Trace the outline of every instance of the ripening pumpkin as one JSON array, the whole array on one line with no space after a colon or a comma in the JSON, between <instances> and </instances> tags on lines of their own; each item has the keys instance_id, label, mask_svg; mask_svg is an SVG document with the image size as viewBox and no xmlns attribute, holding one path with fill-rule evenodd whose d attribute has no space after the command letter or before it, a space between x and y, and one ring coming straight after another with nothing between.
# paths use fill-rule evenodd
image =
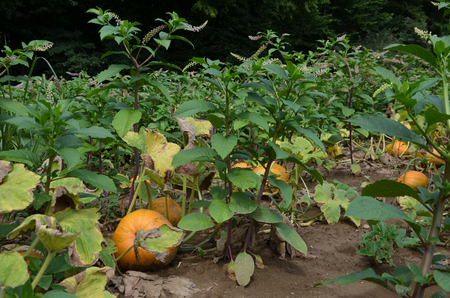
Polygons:
<instances>
[{"instance_id":1,"label":"ripening pumpkin","mask_svg":"<svg viewBox=\"0 0 450 298\"><path fill-rule=\"evenodd\" d=\"M248 168L253 169L254 167L245 163L246 162L239 162L232 166L232 168Z\"/></svg>"},{"instance_id":2,"label":"ripening pumpkin","mask_svg":"<svg viewBox=\"0 0 450 298\"><path fill-rule=\"evenodd\" d=\"M172 226L170 222L162 215L156 211L144 209L140 209L130 213L121 220L114 233L112 239L115 243L118 250L114 255L117 258L135 243L136 232L142 229L145 231L158 227L164 224ZM174 246L173 247L165 248L168 252L168 254L163 262L157 260L154 254L146 252L142 247L137 247L128 251L118 262L120 268L124 271L128 270L147 271L159 269L169 264L174 258L177 252L178 247Z\"/></svg>"},{"instance_id":3,"label":"ripening pumpkin","mask_svg":"<svg viewBox=\"0 0 450 298\"><path fill-rule=\"evenodd\" d=\"M445 161L442 159L435 156L435 155L440 156L440 155L437 151L437 150L433 148L433 153L436 155L430 154L432 153L427 152L426 157L427 162L431 163L437 166L440 166L445 164Z\"/></svg>"},{"instance_id":4,"label":"ripening pumpkin","mask_svg":"<svg viewBox=\"0 0 450 298\"><path fill-rule=\"evenodd\" d=\"M278 164L274 163L272 163L272 164L269 175L273 175L277 176L276 178L284 181L287 182L289 181L289 175L284 167ZM258 173L256 174L263 175L265 172L265 168L267 165L266 163L263 168L263 166L260 166L253 169L253 172Z\"/></svg>"},{"instance_id":5,"label":"ripening pumpkin","mask_svg":"<svg viewBox=\"0 0 450 298\"><path fill-rule=\"evenodd\" d=\"M426 175L420 172L416 171L408 171L407 173L400 176L397 181L408 185L409 186L417 192L419 191L417 187L425 187L428 183L429 181Z\"/></svg>"},{"instance_id":6,"label":"ripening pumpkin","mask_svg":"<svg viewBox=\"0 0 450 298\"><path fill-rule=\"evenodd\" d=\"M152 210L156 211L164 216L170 221L172 225L176 227L178 223L181 219L182 210L181 207L176 201L169 197L167 197L168 207L168 209L169 213L167 218L166 209L166 198L164 197L159 197L152 201Z\"/></svg>"},{"instance_id":7,"label":"ripening pumpkin","mask_svg":"<svg viewBox=\"0 0 450 298\"><path fill-rule=\"evenodd\" d=\"M393 144L388 144L385 149L385 152L392 156L398 156L402 155L409 154L408 145L401 141L396 141L393 147Z\"/></svg>"}]
</instances>

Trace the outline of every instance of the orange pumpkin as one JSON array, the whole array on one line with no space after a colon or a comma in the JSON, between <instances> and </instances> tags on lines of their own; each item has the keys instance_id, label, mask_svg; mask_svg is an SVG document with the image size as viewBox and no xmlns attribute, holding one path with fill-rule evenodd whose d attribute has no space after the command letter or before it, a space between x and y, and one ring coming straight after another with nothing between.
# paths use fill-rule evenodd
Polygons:
<instances>
[{"instance_id":1,"label":"orange pumpkin","mask_svg":"<svg viewBox=\"0 0 450 298\"><path fill-rule=\"evenodd\" d=\"M182 210L180 205L174 200L171 198L167 197L168 209L169 213L167 218L166 209L166 198L164 197L159 197L152 201L152 210L156 211L164 216L170 221L173 226L177 226L178 223L181 219Z\"/></svg>"},{"instance_id":2,"label":"orange pumpkin","mask_svg":"<svg viewBox=\"0 0 450 298\"><path fill-rule=\"evenodd\" d=\"M245 163L246 162L239 162L232 166L232 168L248 168L253 169L254 167Z\"/></svg>"},{"instance_id":3,"label":"orange pumpkin","mask_svg":"<svg viewBox=\"0 0 450 298\"><path fill-rule=\"evenodd\" d=\"M440 155L437 151L437 150L433 148L433 153L436 155L430 154L432 153L427 152L426 157L427 162L431 163L437 166L440 166L445 164L445 161L442 159L435 156L435 155L440 156Z\"/></svg>"},{"instance_id":4,"label":"orange pumpkin","mask_svg":"<svg viewBox=\"0 0 450 298\"><path fill-rule=\"evenodd\" d=\"M386 145L385 152L392 156L398 156L402 155L409 154L408 146L403 142L399 141L397 141L393 144Z\"/></svg>"},{"instance_id":5,"label":"orange pumpkin","mask_svg":"<svg viewBox=\"0 0 450 298\"><path fill-rule=\"evenodd\" d=\"M289 175L284 167L278 164L274 163L272 163L269 176L270 175L274 175L278 177L276 178L284 181L287 182L289 181ZM265 172L265 168L267 165L266 163L263 168L263 166L256 167L253 171L254 172L260 175L263 175Z\"/></svg>"},{"instance_id":6,"label":"orange pumpkin","mask_svg":"<svg viewBox=\"0 0 450 298\"><path fill-rule=\"evenodd\" d=\"M145 231L158 227L164 224L172 226L170 222L162 215L156 211L144 209L139 209L127 215L121 220L114 233L112 238L118 250L114 255L117 258L135 243L136 232L142 229ZM128 251L118 262L121 269L125 271L128 270L147 271L159 269L169 264L174 258L177 252L178 247L165 248L168 252L168 254L163 262L157 260L154 254L146 252L142 247L137 247Z\"/></svg>"},{"instance_id":7,"label":"orange pumpkin","mask_svg":"<svg viewBox=\"0 0 450 298\"><path fill-rule=\"evenodd\" d=\"M416 191L417 192L419 191L417 187L425 187L428 183L429 181L426 175L420 172L416 171L409 171L406 173L399 177L397 181L406 184Z\"/></svg>"}]
</instances>

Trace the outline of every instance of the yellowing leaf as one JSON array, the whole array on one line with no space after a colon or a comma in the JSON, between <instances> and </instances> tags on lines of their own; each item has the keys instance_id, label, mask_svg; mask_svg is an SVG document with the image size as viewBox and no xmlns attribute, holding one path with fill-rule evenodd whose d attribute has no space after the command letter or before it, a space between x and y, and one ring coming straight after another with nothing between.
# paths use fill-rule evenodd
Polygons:
<instances>
[{"instance_id":1,"label":"yellowing leaf","mask_svg":"<svg viewBox=\"0 0 450 298\"><path fill-rule=\"evenodd\" d=\"M172 167L172 162L174 155L178 153L182 149L176 144L172 143L168 143L165 137L161 134L151 129L147 134L146 139L146 152L152 159L154 163L154 169L161 177L165 178L168 170L174 171L174 167Z\"/></svg>"}]
</instances>

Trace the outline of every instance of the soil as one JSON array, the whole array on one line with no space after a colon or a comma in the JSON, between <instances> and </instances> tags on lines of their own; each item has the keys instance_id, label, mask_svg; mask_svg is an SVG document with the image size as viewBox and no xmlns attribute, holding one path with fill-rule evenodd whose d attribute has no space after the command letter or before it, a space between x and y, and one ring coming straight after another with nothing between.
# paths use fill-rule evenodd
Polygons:
<instances>
[{"instance_id":1,"label":"soil","mask_svg":"<svg viewBox=\"0 0 450 298\"><path fill-rule=\"evenodd\" d=\"M199 291L184 295L161 292L160 297L192 297L196 298L217 297L248 298L279 297L303 297L307 298L318 297L324 298L333 297L360 298L399 297L396 293L368 281L359 281L351 285L341 285L334 283L313 288L314 284L356 271L361 271L371 267L380 275L384 272L392 273L393 268L386 263L378 267L372 265L367 257L357 254L358 245L362 238L363 233L370 230L365 220L358 228L342 217L339 223L329 224L325 221L318 221L307 227L297 227L297 231L308 246L308 257L297 257L280 260L279 255L269 244L263 242L257 245L252 252L261 256L265 266L264 270L256 268L249 284L244 287L240 286L222 271L223 260L214 263L214 255L201 256L197 253L179 253L171 264L163 270L155 273L162 278L177 276L190 279ZM389 159L385 162L391 165L366 162L360 163L363 174L353 175L347 165L343 164L339 168L323 174L325 179L329 181L336 179L340 182L356 188L360 192L362 182L372 182L382 179L390 179L400 176L401 170L404 166L402 161ZM420 266L421 254L417 248L396 249L393 259L396 266L406 266L406 262L412 262ZM320 212L319 206L314 206L307 212L306 217L314 216ZM408 230L407 224L398 220L389 220L386 224L397 224ZM450 255L450 248L437 247L436 253ZM426 297L430 297L439 288L434 287L426 289ZM308 187L312 193L317 183L309 182ZM387 203L396 204L395 199L386 199Z\"/></svg>"}]
</instances>

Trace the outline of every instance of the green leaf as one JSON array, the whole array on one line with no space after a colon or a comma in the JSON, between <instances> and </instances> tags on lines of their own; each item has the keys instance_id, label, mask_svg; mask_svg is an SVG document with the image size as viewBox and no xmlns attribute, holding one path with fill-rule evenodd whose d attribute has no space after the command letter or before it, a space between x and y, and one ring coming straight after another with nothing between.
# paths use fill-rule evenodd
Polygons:
<instances>
[{"instance_id":1,"label":"green leaf","mask_svg":"<svg viewBox=\"0 0 450 298\"><path fill-rule=\"evenodd\" d=\"M98 174L84 169L74 169L69 173L73 176L77 177L85 182L90 184L95 187L115 193L117 193L117 189L112 179L107 176Z\"/></svg>"},{"instance_id":2,"label":"green leaf","mask_svg":"<svg viewBox=\"0 0 450 298\"><path fill-rule=\"evenodd\" d=\"M31 151L27 149L14 149L16 150L2 151L0 153L0 159L26 164L31 167L34 165L39 163L38 159L36 154Z\"/></svg>"},{"instance_id":3,"label":"green leaf","mask_svg":"<svg viewBox=\"0 0 450 298\"><path fill-rule=\"evenodd\" d=\"M121 64L114 64L107 67L109 68L105 70L100 73L97 78L99 83L100 83L109 79L114 76L118 75L119 74L121 70L128 69L130 69L130 66Z\"/></svg>"},{"instance_id":4,"label":"green leaf","mask_svg":"<svg viewBox=\"0 0 450 298\"><path fill-rule=\"evenodd\" d=\"M291 205L293 196L293 191L289 184L282 180L276 179L274 177L270 176L268 177L270 185L276 187L280 189L283 200L280 204L280 208L287 208Z\"/></svg>"},{"instance_id":5,"label":"green leaf","mask_svg":"<svg viewBox=\"0 0 450 298\"><path fill-rule=\"evenodd\" d=\"M232 135L226 137L220 134L214 134L211 138L211 144L212 146L222 158L223 159L225 159L228 154L232 151L237 144L238 140L236 136Z\"/></svg>"},{"instance_id":6,"label":"green leaf","mask_svg":"<svg viewBox=\"0 0 450 298\"><path fill-rule=\"evenodd\" d=\"M269 132L269 127L268 122L258 113L244 112L237 115L237 118L241 120L246 120L259 126L267 132Z\"/></svg>"},{"instance_id":7,"label":"green leaf","mask_svg":"<svg viewBox=\"0 0 450 298\"><path fill-rule=\"evenodd\" d=\"M388 284L386 278L385 278L378 276L372 268L368 268L368 269L358 272L354 272L347 275L338 277L338 278L327 280L323 282L314 284L313 288L314 287L316 287L320 285L324 285L328 284L332 282L335 282L342 285L347 285L352 284L360 280L367 280L381 285L388 288Z\"/></svg>"},{"instance_id":8,"label":"green leaf","mask_svg":"<svg viewBox=\"0 0 450 298\"><path fill-rule=\"evenodd\" d=\"M442 289L447 292L450 293L450 273L448 272L443 272L435 270L433 275L435 280Z\"/></svg>"},{"instance_id":9,"label":"green leaf","mask_svg":"<svg viewBox=\"0 0 450 298\"><path fill-rule=\"evenodd\" d=\"M250 255L245 252L240 252L236 258L235 263L235 271L236 279L239 285L242 286L246 286L250 281L250 279L253 274L255 265L253 259Z\"/></svg>"},{"instance_id":10,"label":"green leaf","mask_svg":"<svg viewBox=\"0 0 450 298\"><path fill-rule=\"evenodd\" d=\"M19 226L17 225L5 223L1 223L0 226L0 240L4 238L13 230Z\"/></svg>"},{"instance_id":11,"label":"green leaf","mask_svg":"<svg viewBox=\"0 0 450 298\"><path fill-rule=\"evenodd\" d=\"M388 197L409 196L414 198L421 202L419 195L410 187L406 184L395 181L383 179L370 184L363 188L361 194L362 196L381 197Z\"/></svg>"},{"instance_id":12,"label":"green leaf","mask_svg":"<svg viewBox=\"0 0 450 298\"><path fill-rule=\"evenodd\" d=\"M213 103L203 100L191 100L183 103L179 106L175 113L173 117L180 118L189 117L194 115L198 113L205 112L216 109L216 107Z\"/></svg>"},{"instance_id":13,"label":"green leaf","mask_svg":"<svg viewBox=\"0 0 450 298\"><path fill-rule=\"evenodd\" d=\"M276 64L266 64L268 65L264 65L263 68L268 70L268 71L277 75L283 79L284 80L288 81L289 79L289 77L286 72L280 65Z\"/></svg>"},{"instance_id":14,"label":"green leaf","mask_svg":"<svg viewBox=\"0 0 450 298\"><path fill-rule=\"evenodd\" d=\"M443 122L449 119L450 119L450 115L448 115L444 113L442 113L437 110L432 108L427 108L429 109L425 110L424 115L426 119L428 127L429 127L436 123Z\"/></svg>"},{"instance_id":15,"label":"green leaf","mask_svg":"<svg viewBox=\"0 0 450 298\"><path fill-rule=\"evenodd\" d=\"M139 110L135 110L123 109L116 114L112 123L113 128L115 129L118 135L122 138L126 135L128 131L132 128L134 124L139 122L141 118L142 114Z\"/></svg>"},{"instance_id":16,"label":"green leaf","mask_svg":"<svg viewBox=\"0 0 450 298\"><path fill-rule=\"evenodd\" d=\"M18 116L28 116L29 112L26 106L19 102L10 100L6 98L0 98L0 108L7 110Z\"/></svg>"},{"instance_id":17,"label":"green leaf","mask_svg":"<svg viewBox=\"0 0 450 298\"><path fill-rule=\"evenodd\" d=\"M100 268L96 267L90 267L76 275L66 279L61 282L61 285L65 287L66 291L74 295L79 298L87 298L94 297L111 298L116 297L104 289L108 280L108 276L110 277L114 275L114 269L107 267Z\"/></svg>"},{"instance_id":18,"label":"green leaf","mask_svg":"<svg viewBox=\"0 0 450 298\"><path fill-rule=\"evenodd\" d=\"M210 148L201 147L199 148L195 148L181 151L175 155L172 162L172 166L176 168L177 167L187 163L193 161L197 160L201 158L206 158L211 159L215 157L216 157L217 153L216 151Z\"/></svg>"},{"instance_id":19,"label":"green leaf","mask_svg":"<svg viewBox=\"0 0 450 298\"><path fill-rule=\"evenodd\" d=\"M411 131L402 124L394 120L385 117L381 115L366 115L362 116L356 116L346 121L354 123L369 131L383 133L391 136L395 136L402 139L412 142L424 149L428 149L427 148L422 138L416 134Z\"/></svg>"},{"instance_id":20,"label":"green leaf","mask_svg":"<svg viewBox=\"0 0 450 298\"><path fill-rule=\"evenodd\" d=\"M261 183L261 179L258 174L254 173L254 172L239 168L233 168L229 174L228 173L228 177L233 184L234 185L242 189L257 189L260 187Z\"/></svg>"},{"instance_id":21,"label":"green leaf","mask_svg":"<svg viewBox=\"0 0 450 298\"><path fill-rule=\"evenodd\" d=\"M212 217L217 223L221 223L233 217L234 213L230 209L228 205L223 201L218 199L214 199L211 203L209 207L209 212Z\"/></svg>"},{"instance_id":22,"label":"green leaf","mask_svg":"<svg viewBox=\"0 0 450 298\"><path fill-rule=\"evenodd\" d=\"M296 231L283 222L273 224L276 228L278 233L284 240L290 244L296 249L306 255L307 253L307 246L303 239L302 239Z\"/></svg>"},{"instance_id":23,"label":"green leaf","mask_svg":"<svg viewBox=\"0 0 450 298\"><path fill-rule=\"evenodd\" d=\"M101 217L96 208L74 210L70 208L66 208L65 210L57 213L54 216L57 220L65 233L71 233L76 234L79 236L71 247L73 247L73 251L70 256L72 265L79 267L85 267L94 264L98 259L98 255L102 249L101 245L103 237L98 227L98 219Z\"/></svg>"},{"instance_id":24,"label":"green leaf","mask_svg":"<svg viewBox=\"0 0 450 298\"><path fill-rule=\"evenodd\" d=\"M0 283L3 288L14 288L19 286L25 284L29 277L27 269L27 265L25 261L21 255L17 252L10 252L6 253L0 254L0 268L3 268L0 271Z\"/></svg>"},{"instance_id":25,"label":"green leaf","mask_svg":"<svg viewBox=\"0 0 450 298\"><path fill-rule=\"evenodd\" d=\"M411 219L398 209L395 207L389 204L381 202L371 197L365 196L359 196L354 199L349 205L345 214L347 216L352 216L366 220L385 220L394 218L403 219L409 222Z\"/></svg>"},{"instance_id":26,"label":"green leaf","mask_svg":"<svg viewBox=\"0 0 450 298\"><path fill-rule=\"evenodd\" d=\"M249 214L258 222L273 223L278 223L283 221L283 219L282 215L277 212L276 210L270 209L264 206L260 205L259 205L256 210Z\"/></svg>"},{"instance_id":27,"label":"green leaf","mask_svg":"<svg viewBox=\"0 0 450 298\"><path fill-rule=\"evenodd\" d=\"M82 128L79 130L70 130L71 133L85 135L94 138L110 138L114 139L116 138L112 135L110 131L102 127L94 126L92 126L88 128Z\"/></svg>"},{"instance_id":28,"label":"green leaf","mask_svg":"<svg viewBox=\"0 0 450 298\"><path fill-rule=\"evenodd\" d=\"M237 213L242 214L246 214L251 213L257 209L258 205L256 201L250 199L248 195L246 193L240 192L234 192L231 196L229 207L231 211Z\"/></svg>"},{"instance_id":29,"label":"green leaf","mask_svg":"<svg viewBox=\"0 0 450 298\"><path fill-rule=\"evenodd\" d=\"M102 261L105 266L115 269L115 263L114 259L113 254L117 252L118 250L114 243L111 239L105 238L106 246L105 243L102 243L102 249L99 255L99 259Z\"/></svg>"},{"instance_id":30,"label":"green leaf","mask_svg":"<svg viewBox=\"0 0 450 298\"><path fill-rule=\"evenodd\" d=\"M437 67L436 58L433 53L432 53L426 49L418 45L414 44L407 45L397 44L393 44L386 47L385 48L385 49L401 51L402 52L411 54L418 57L427 62L431 65L435 67Z\"/></svg>"},{"instance_id":31,"label":"green leaf","mask_svg":"<svg viewBox=\"0 0 450 298\"><path fill-rule=\"evenodd\" d=\"M69 169L73 168L77 165L80 160L80 154L78 150L73 148L63 148L55 151L57 151L57 152L61 157L67 165L68 170Z\"/></svg>"},{"instance_id":32,"label":"green leaf","mask_svg":"<svg viewBox=\"0 0 450 298\"><path fill-rule=\"evenodd\" d=\"M214 226L214 223L211 218L207 215L203 213L192 213L183 217L178 224L178 227L184 230L195 231L199 231L204 230L210 228Z\"/></svg>"},{"instance_id":33,"label":"green leaf","mask_svg":"<svg viewBox=\"0 0 450 298\"><path fill-rule=\"evenodd\" d=\"M34 198L32 192L36 187L40 180L40 176L29 171L25 168L23 164L12 164L8 161L0 160L0 213L8 213L15 210L21 210L26 208L33 202Z\"/></svg>"},{"instance_id":34,"label":"green leaf","mask_svg":"<svg viewBox=\"0 0 450 298\"><path fill-rule=\"evenodd\" d=\"M47 226L42 225L37 228L36 235L42 243L45 246L49 253L55 253L60 251L64 248L71 244L75 240L80 236L73 233L65 233Z\"/></svg>"},{"instance_id":35,"label":"green leaf","mask_svg":"<svg viewBox=\"0 0 450 298\"><path fill-rule=\"evenodd\" d=\"M181 229L164 224L159 227L146 231L142 234L144 238L144 245L142 246L149 254L153 254L157 260L163 262L167 261L169 253L169 249L178 247L184 239L184 233Z\"/></svg>"},{"instance_id":36,"label":"green leaf","mask_svg":"<svg viewBox=\"0 0 450 298\"><path fill-rule=\"evenodd\" d=\"M441 291L437 292L433 293L433 295L429 298L448 298L447 294L445 292Z\"/></svg>"},{"instance_id":37,"label":"green leaf","mask_svg":"<svg viewBox=\"0 0 450 298\"><path fill-rule=\"evenodd\" d=\"M407 262L407 267L412 271L415 276L414 281L421 283L429 284L428 283L428 281L424 278L421 270L417 265L413 263Z\"/></svg>"}]
</instances>

